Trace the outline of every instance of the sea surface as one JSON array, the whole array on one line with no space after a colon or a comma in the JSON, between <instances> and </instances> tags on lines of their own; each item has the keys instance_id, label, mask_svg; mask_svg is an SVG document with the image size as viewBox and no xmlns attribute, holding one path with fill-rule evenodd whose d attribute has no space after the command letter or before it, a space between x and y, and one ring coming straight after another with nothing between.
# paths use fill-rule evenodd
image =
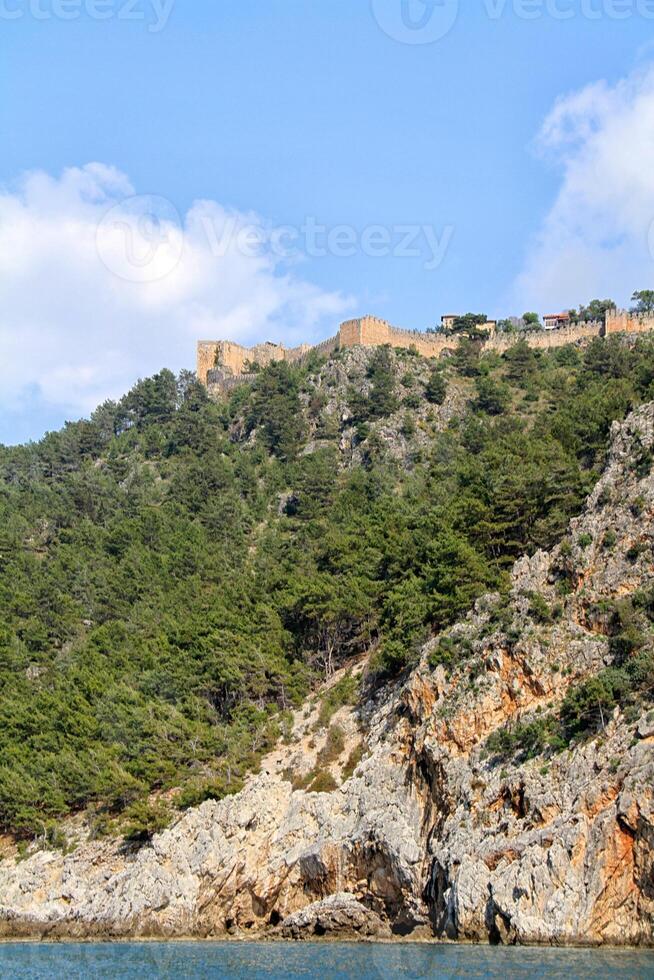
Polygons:
<instances>
[{"instance_id":1,"label":"sea surface","mask_svg":"<svg viewBox=\"0 0 654 980\"><path fill-rule=\"evenodd\" d=\"M329 980L352 977L367 980L399 978L498 978L502 980L549 978L581 979L622 978L654 980L654 952L458 946L454 945L305 943L247 943L155 942L115 944L0 944L0 977L25 980L107 978L123 980L147 980L154 978L234 978L251 980L296 977Z\"/></svg>"}]
</instances>

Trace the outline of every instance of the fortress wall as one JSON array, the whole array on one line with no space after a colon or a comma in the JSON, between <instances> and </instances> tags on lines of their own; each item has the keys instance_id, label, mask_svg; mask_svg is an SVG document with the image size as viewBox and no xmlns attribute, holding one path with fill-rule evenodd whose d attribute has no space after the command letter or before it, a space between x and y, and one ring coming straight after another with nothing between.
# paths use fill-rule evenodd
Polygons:
<instances>
[{"instance_id":1,"label":"fortress wall","mask_svg":"<svg viewBox=\"0 0 654 980\"><path fill-rule=\"evenodd\" d=\"M452 341L448 338L444 338L415 331L399 329L391 326L387 321L371 316L367 316L342 323L339 332L339 348L359 345L368 346L380 346L387 344L398 347L414 347L423 355L428 357L439 356L445 348L452 345Z\"/></svg>"},{"instance_id":2,"label":"fortress wall","mask_svg":"<svg viewBox=\"0 0 654 980\"><path fill-rule=\"evenodd\" d=\"M626 311L616 311L607 313L606 326L606 334L621 332L630 333L646 333L654 331L654 315L643 315L631 314Z\"/></svg>"},{"instance_id":3,"label":"fortress wall","mask_svg":"<svg viewBox=\"0 0 654 980\"><path fill-rule=\"evenodd\" d=\"M305 344L289 349L268 342L248 348L231 341L200 341L197 346L197 377L205 386L208 381L207 374L217 365L236 375L243 375L247 362L256 363L263 367L277 361L284 360L295 363L300 361L312 349L310 345Z\"/></svg>"},{"instance_id":4,"label":"fortress wall","mask_svg":"<svg viewBox=\"0 0 654 980\"><path fill-rule=\"evenodd\" d=\"M229 341L199 341L197 347L197 375L199 380L206 385L208 372L214 368L218 362L224 367L236 374L242 373L246 361L251 358L251 352L246 348L236 343Z\"/></svg>"},{"instance_id":5,"label":"fortress wall","mask_svg":"<svg viewBox=\"0 0 654 980\"><path fill-rule=\"evenodd\" d=\"M282 348L284 355L283 359L291 363L299 363L308 353L314 349L311 345L303 344L295 348L288 349Z\"/></svg>"},{"instance_id":6,"label":"fortress wall","mask_svg":"<svg viewBox=\"0 0 654 980\"><path fill-rule=\"evenodd\" d=\"M392 329L386 320L371 316L366 316L361 319L360 324L361 338L360 343L365 346L382 346L391 342ZM342 340L340 345L344 346Z\"/></svg>"},{"instance_id":7,"label":"fortress wall","mask_svg":"<svg viewBox=\"0 0 654 980\"><path fill-rule=\"evenodd\" d=\"M361 319L354 319L344 322L340 325L339 334L339 348L355 346L363 343L362 336L362 323Z\"/></svg>"},{"instance_id":8,"label":"fortress wall","mask_svg":"<svg viewBox=\"0 0 654 980\"><path fill-rule=\"evenodd\" d=\"M535 349L551 349L569 344L573 344L585 339L601 336L603 332L603 324L598 321L589 321L572 326L543 331L536 331L526 334L525 339L528 345ZM485 350L491 350L502 353L514 346L519 338L514 334L505 335L497 334L485 344Z\"/></svg>"},{"instance_id":9,"label":"fortress wall","mask_svg":"<svg viewBox=\"0 0 654 980\"><path fill-rule=\"evenodd\" d=\"M436 335L421 333L417 331L402 330L391 327L389 329L389 340L393 345L407 347L405 348L415 347L420 354L427 357L439 357L445 348L453 346L451 338Z\"/></svg>"},{"instance_id":10,"label":"fortress wall","mask_svg":"<svg viewBox=\"0 0 654 980\"><path fill-rule=\"evenodd\" d=\"M214 367L215 363L216 353L219 346L218 342L210 341L201 341L197 343L196 366L196 372L199 381L207 386L207 373Z\"/></svg>"},{"instance_id":11,"label":"fortress wall","mask_svg":"<svg viewBox=\"0 0 654 980\"><path fill-rule=\"evenodd\" d=\"M217 345L218 362L223 366L236 374L243 372L247 360L251 359L250 351L241 345L230 341L222 341Z\"/></svg>"},{"instance_id":12,"label":"fortress wall","mask_svg":"<svg viewBox=\"0 0 654 980\"><path fill-rule=\"evenodd\" d=\"M229 377L213 378L209 375L207 386L209 395L216 396L232 390L241 384L253 381L257 378L257 373L244 373Z\"/></svg>"},{"instance_id":13,"label":"fortress wall","mask_svg":"<svg viewBox=\"0 0 654 980\"><path fill-rule=\"evenodd\" d=\"M343 322L337 335L313 347L305 344L289 350L280 345L265 342L250 349L230 341L200 341L197 346L197 374L200 381L215 391L228 389L250 377L244 373L246 362L253 362L263 366L282 360L299 364L309 353L328 354L338 349L360 345L374 347L390 344L395 347L415 348L422 356L439 357L446 349L456 347L457 338L424 333L392 327L387 321L373 316L365 316ZM536 349L550 349L592 338L618 333L654 333L654 316L635 316L622 310L607 314L606 325L597 320L552 330L527 333L525 339L529 346ZM502 353L511 348L519 340L516 335L500 335L493 330L483 349ZM222 370L214 378L208 377L217 362Z\"/></svg>"},{"instance_id":14,"label":"fortress wall","mask_svg":"<svg viewBox=\"0 0 654 980\"><path fill-rule=\"evenodd\" d=\"M340 338L338 334L314 346L308 348L303 357L310 353L315 353L319 355L327 355L339 349L340 343Z\"/></svg>"}]
</instances>

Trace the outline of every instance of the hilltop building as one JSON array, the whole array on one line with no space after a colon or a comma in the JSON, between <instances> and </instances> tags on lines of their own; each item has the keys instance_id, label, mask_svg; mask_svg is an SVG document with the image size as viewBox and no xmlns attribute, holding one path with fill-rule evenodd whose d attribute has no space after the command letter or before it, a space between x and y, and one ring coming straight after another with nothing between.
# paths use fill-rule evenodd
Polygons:
<instances>
[{"instance_id":1,"label":"hilltop building","mask_svg":"<svg viewBox=\"0 0 654 980\"><path fill-rule=\"evenodd\" d=\"M543 323L546 330L558 329L570 326L571 320L570 312L561 312L563 313L552 314L548 314L543 317Z\"/></svg>"}]
</instances>

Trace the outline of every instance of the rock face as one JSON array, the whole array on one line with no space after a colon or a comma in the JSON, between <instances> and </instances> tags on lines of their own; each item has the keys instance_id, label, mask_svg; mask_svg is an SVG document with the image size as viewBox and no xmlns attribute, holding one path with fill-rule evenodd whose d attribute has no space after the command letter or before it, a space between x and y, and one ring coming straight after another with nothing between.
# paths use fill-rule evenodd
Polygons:
<instances>
[{"instance_id":1,"label":"rock face","mask_svg":"<svg viewBox=\"0 0 654 980\"><path fill-rule=\"evenodd\" d=\"M388 366L393 376L398 409L382 419L370 420L366 425L367 434L362 433L354 418L349 402L349 392L352 387L364 397L369 397L374 386L368 374L375 349L368 347L354 347L341 352L339 357L330 358L313 377L313 392L301 394L309 417L310 439L305 452L313 452L322 445L326 436L339 433L339 464L350 469L364 464L374 441L380 444L388 458L396 461L406 470L411 470L421 452L429 447L434 433L444 431L452 420L464 415L468 399L474 396L474 385L462 378L450 379L443 403L439 405L431 404L424 398L411 403L411 396L425 388L432 370L427 360L411 356L408 352L388 350ZM410 429L406 428L407 398L410 404Z\"/></svg>"},{"instance_id":2,"label":"rock face","mask_svg":"<svg viewBox=\"0 0 654 980\"><path fill-rule=\"evenodd\" d=\"M351 893L338 893L311 905L289 916L282 922L281 931L284 938L301 939L311 935L337 937L341 935L374 938L387 937L391 934L389 927L378 915L367 908Z\"/></svg>"},{"instance_id":3,"label":"rock face","mask_svg":"<svg viewBox=\"0 0 654 980\"><path fill-rule=\"evenodd\" d=\"M487 596L449 633L453 642L466 645L467 660L449 671L434 665L438 639L425 646L420 664L401 683L370 696L361 708L341 707L321 731L318 706L297 714L290 744L280 745L238 795L193 809L138 851L118 841L88 841L68 855L44 851L0 864L0 923L4 936L340 936L371 937L388 935L499 942L650 944L654 943L654 716L645 706L637 717L625 717L617 707L592 736L565 750L497 761L487 752L487 737L508 724L556 710L570 688L612 663L605 609L609 603L653 584L654 482L647 465L654 448L654 406L649 404L615 427L607 466L582 515L572 522L568 541L552 551L521 560L514 568L512 597L498 616L499 597ZM328 793L299 788L304 774L323 765L337 787ZM341 736L330 756L321 753L336 725ZM543 617L542 604L560 604L558 616ZM534 594L540 597L541 616L534 611Z\"/></svg>"}]
</instances>

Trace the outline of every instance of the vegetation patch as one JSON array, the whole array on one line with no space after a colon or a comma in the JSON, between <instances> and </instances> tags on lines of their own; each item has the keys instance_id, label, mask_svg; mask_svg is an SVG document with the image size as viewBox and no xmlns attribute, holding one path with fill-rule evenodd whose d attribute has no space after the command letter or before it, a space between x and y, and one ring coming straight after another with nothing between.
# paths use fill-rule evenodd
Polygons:
<instances>
[{"instance_id":1,"label":"vegetation patch","mask_svg":"<svg viewBox=\"0 0 654 980\"><path fill-rule=\"evenodd\" d=\"M342 728L337 725L332 725L328 731L325 744L318 754L317 762L319 768L328 767L340 758L345 748L345 736Z\"/></svg>"},{"instance_id":2,"label":"vegetation patch","mask_svg":"<svg viewBox=\"0 0 654 980\"><path fill-rule=\"evenodd\" d=\"M364 756L364 745L363 741L359 741L349 754L342 771L342 778L346 780L352 777L354 773Z\"/></svg>"},{"instance_id":3,"label":"vegetation patch","mask_svg":"<svg viewBox=\"0 0 654 980\"><path fill-rule=\"evenodd\" d=\"M528 760L547 752L557 752L569 747L573 740L593 737L605 729L616 707L635 716L640 710L654 698L654 653L649 650L633 656L621 667L611 667L570 688L558 712L532 720L504 727L493 732L486 741L485 752L499 761L517 755Z\"/></svg>"},{"instance_id":4,"label":"vegetation patch","mask_svg":"<svg viewBox=\"0 0 654 980\"><path fill-rule=\"evenodd\" d=\"M323 697L315 729L319 730L328 726L334 714L342 707L355 704L359 689L359 680L349 671L331 687Z\"/></svg>"}]
</instances>

